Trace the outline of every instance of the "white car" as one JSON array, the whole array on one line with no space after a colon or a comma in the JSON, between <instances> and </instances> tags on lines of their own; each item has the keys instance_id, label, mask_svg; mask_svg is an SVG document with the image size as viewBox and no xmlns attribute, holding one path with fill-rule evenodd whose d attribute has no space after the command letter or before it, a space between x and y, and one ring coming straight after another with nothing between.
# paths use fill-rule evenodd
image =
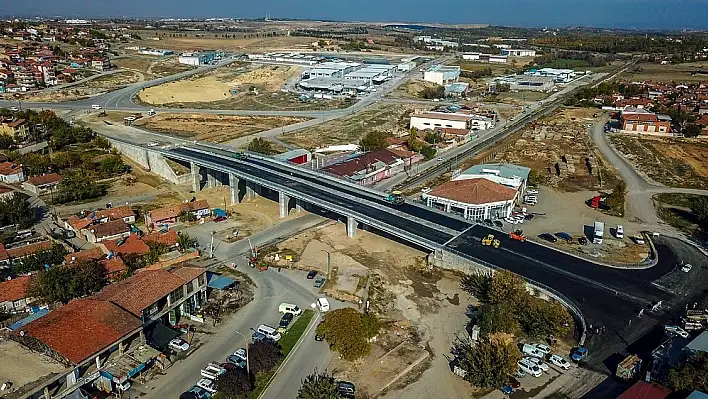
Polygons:
<instances>
[{"instance_id":1,"label":"white car","mask_svg":"<svg viewBox=\"0 0 708 399\"><path fill-rule=\"evenodd\" d=\"M136 117L131 115L132 116L125 117L124 120L128 121L132 121L131 122L136 120Z\"/></svg>"},{"instance_id":2,"label":"white car","mask_svg":"<svg viewBox=\"0 0 708 399\"><path fill-rule=\"evenodd\" d=\"M623 226L619 225L618 225L616 229L616 238L620 239L624 238L624 233Z\"/></svg>"},{"instance_id":3,"label":"white car","mask_svg":"<svg viewBox=\"0 0 708 399\"><path fill-rule=\"evenodd\" d=\"M526 194L532 195L536 195L540 192L538 190L534 189L527 189L526 192Z\"/></svg>"},{"instance_id":4,"label":"white car","mask_svg":"<svg viewBox=\"0 0 708 399\"><path fill-rule=\"evenodd\" d=\"M550 354L551 350L547 345L543 344L535 344L535 347L545 355L546 355Z\"/></svg>"},{"instance_id":5,"label":"white car","mask_svg":"<svg viewBox=\"0 0 708 399\"><path fill-rule=\"evenodd\" d=\"M97 110L101 109L102 108L101 106L97 104L93 104L91 107L92 109Z\"/></svg>"},{"instance_id":6,"label":"white car","mask_svg":"<svg viewBox=\"0 0 708 399\"><path fill-rule=\"evenodd\" d=\"M534 364L528 362L523 359L522 359L517 362L518 366L521 371L525 373L533 376L539 378L542 374L542 372L540 368Z\"/></svg>"},{"instance_id":7,"label":"white car","mask_svg":"<svg viewBox=\"0 0 708 399\"><path fill-rule=\"evenodd\" d=\"M554 354L549 357L549 361L553 364L567 371L570 367L570 363L561 356L556 354Z\"/></svg>"},{"instance_id":8,"label":"white car","mask_svg":"<svg viewBox=\"0 0 708 399\"><path fill-rule=\"evenodd\" d=\"M536 345L529 344L523 344L521 352L524 354L534 357L541 358L545 357L543 356L545 355L534 346Z\"/></svg>"},{"instance_id":9,"label":"white car","mask_svg":"<svg viewBox=\"0 0 708 399\"><path fill-rule=\"evenodd\" d=\"M211 393L216 393L216 384L214 380L206 378L202 378L197 382L196 386L197 386Z\"/></svg>"},{"instance_id":10,"label":"white car","mask_svg":"<svg viewBox=\"0 0 708 399\"><path fill-rule=\"evenodd\" d=\"M185 351L189 350L190 346L186 341L180 338L175 338L170 341L168 345L169 347L177 352L181 351Z\"/></svg>"},{"instance_id":11,"label":"white car","mask_svg":"<svg viewBox=\"0 0 708 399\"><path fill-rule=\"evenodd\" d=\"M534 364L542 370L542 371L546 372L549 370L549 366L538 358L530 357L525 357L521 360L525 360L530 363Z\"/></svg>"},{"instance_id":12,"label":"white car","mask_svg":"<svg viewBox=\"0 0 708 399\"><path fill-rule=\"evenodd\" d=\"M635 235L634 238L635 243L639 245L643 245L646 243L641 235Z\"/></svg>"},{"instance_id":13,"label":"white car","mask_svg":"<svg viewBox=\"0 0 708 399\"><path fill-rule=\"evenodd\" d=\"M148 142L147 145L149 147L154 147L159 146L159 143L155 142Z\"/></svg>"},{"instance_id":14,"label":"white car","mask_svg":"<svg viewBox=\"0 0 708 399\"><path fill-rule=\"evenodd\" d=\"M691 271L692 267L692 265L688 263L683 263L683 261L682 261L680 269L682 272L687 273Z\"/></svg>"},{"instance_id":15,"label":"white car","mask_svg":"<svg viewBox=\"0 0 708 399\"><path fill-rule=\"evenodd\" d=\"M10 111L14 112L18 112L19 110L19 108L15 106L11 106L13 107L10 107Z\"/></svg>"},{"instance_id":16,"label":"white car","mask_svg":"<svg viewBox=\"0 0 708 399\"><path fill-rule=\"evenodd\" d=\"M665 325L664 328L666 333L674 334L679 336L683 338L687 338L689 337L689 333L680 327L675 325Z\"/></svg>"},{"instance_id":17,"label":"white car","mask_svg":"<svg viewBox=\"0 0 708 399\"><path fill-rule=\"evenodd\" d=\"M240 348L234 352L234 355L239 357L246 361L247 357L247 352L245 348Z\"/></svg>"}]
</instances>

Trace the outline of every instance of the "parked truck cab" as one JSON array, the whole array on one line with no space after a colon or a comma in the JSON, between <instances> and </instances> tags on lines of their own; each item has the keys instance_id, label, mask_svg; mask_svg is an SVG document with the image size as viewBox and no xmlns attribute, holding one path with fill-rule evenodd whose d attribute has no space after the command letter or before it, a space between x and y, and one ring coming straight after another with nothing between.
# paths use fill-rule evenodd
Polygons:
<instances>
[{"instance_id":1,"label":"parked truck cab","mask_svg":"<svg viewBox=\"0 0 708 399\"><path fill-rule=\"evenodd\" d=\"M604 235L604 223L602 222L595 222L594 225L593 243L596 244L602 244Z\"/></svg>"}]
</instances>

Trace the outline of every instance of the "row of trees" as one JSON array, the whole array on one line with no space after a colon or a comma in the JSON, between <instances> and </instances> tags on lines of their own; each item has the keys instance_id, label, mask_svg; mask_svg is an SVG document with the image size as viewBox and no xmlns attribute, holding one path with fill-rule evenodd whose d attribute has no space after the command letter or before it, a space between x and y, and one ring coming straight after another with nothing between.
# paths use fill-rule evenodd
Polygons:
<instances>
[{"instance_id":1,"label":"row of trees","mask_svg":"<svg viewBox=\"0 0 708 399\"><path fill-rule=\"evenodd\" d=\"M258 374L270 372L277 366L282 356L281 351L277 344L271 341L265 340L251 343L248 347L248 355L250 374L244 369L236 367L217 378L216 384L218 392L229 398L247 398L252 393L255 386L255 378Z\"/></svg>"},{"instance_id":2,"label":"row of trees","mask_svg":"<svg viewBox=\"0 0 708 399\"><path fill-rule=\"evenodd\" d=\"M441 85L436 84L433 86L426 87L420 91L419 96L425 99L439 99L445 97L445 87Z\"/></svg>"},{"instance_id":3,"label":"row of trees","mask_svg":"<svg viewBox=\"0 0 708 399\"><path fill-rule=\"evenodd\" d=\"M97 181L98 176L93 171L83 168L69 170L64 174L56 192L52 194L54 203L61 204L85 200L102 196L106 194L109 185Z\"/></svg>"},{"instance_id":4,"label":"row of trees","mask_svg":"<svg viewBox=\"0 0 708 399\"><path fill-rule=\"evenodd\" d=\"M40 251L20 259L13 260L13 271L18 274L23 274L46 269L47 266L58 265L64 262L64 259L68 252L62 245L54 243L49 249Z\"/></svg>"},{"instance_id":5,"label":"row of trees","mask_svg":"<svg viewBox=\"0 0 708 399\"><path fill-rule=\"evenodd\" d=\"M90 295L101 290L107 283L105 266L96 260L87 260L74 264L51 267L38 273L32 277L28 290L29 295L32 297L40 298L47 303L53 303L60 302L66 304L72 299Z\"/></svg>"}]
</instances>

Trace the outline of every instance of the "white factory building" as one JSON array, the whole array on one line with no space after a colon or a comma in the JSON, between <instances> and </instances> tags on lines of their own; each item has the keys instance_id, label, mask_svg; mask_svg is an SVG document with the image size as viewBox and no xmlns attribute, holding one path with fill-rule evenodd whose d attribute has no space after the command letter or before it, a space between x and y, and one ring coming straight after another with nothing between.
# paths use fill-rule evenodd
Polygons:
<instances>
[{"instance_id":1,"label":"white factory building","mask_svg":"<svg viewBox=\"0 0 708 399\"><path fill-rule=\"evenodd\" d=\"M362 64L350 62L325 62L316 65L312 68L302 71L301 79L305 80L315 78L342 78L347 74L352 72Z\"/></svg>"},{"instance_id":2,"label":"white factory building","mask_svg":"<svg viewBox=\"0 0 708 399\"><path fill-rule=\"evenodd\" d=\"M553 79L556 83L566 83L572 81L577 75L576 71L569 69L542 68L537 70L532 69L526 72L527 75L543 77L549 77Z\"/></svg>"},{"instance_id":3,"label":"white factory building","mask_svg":"<svg viewBox=\"0 0 708 399\"><path fill-rule=\"evenodd\" d=\"M466 52L468 53L463 53L462 58L465 60L484 62L493 63L507 63L507 55L500 55L488 54L476 52Z\"/></svg>"},{"instance_id":4,"label":"white factory building","mask_svg":"<svg viewBox=\"0 0 708 399\"><path fill-rule=\"evenodd\" d=\"M502 55L520 57L535 57L536 53L536 51L535 50L527 49L514 49L508 48L506 49L502 49L501 51Z\"/></svg>"},{"instance_id":5,"label":"white factory building","mask_svg":"<svg viewBox=\"0 0 708 399\"><path fill-rule=\"evenodd\" d=\"M493 119L470 114L439 112L431 112L417 112L411 115L410 120L410 128L415 128L419 130L434 130L437 128L466 130L468 131L475 130L485 130L490 128L493 123Z\"/></svg>"},{"instance_id":6,"label":"white factory building","mask_svg":"<svg viewBox=\"0 0 708 399\"><path fill-rule=\"evenodd\" d=\"M423 80L443 85L450 84L456 82L459 78L461 70L459 66L454 66L432 65L428 70L424 72Z\"/></svg>"},{"instance_id":7,"label":"white factory building","mask_svg":"<svg viewBox=\"0 0 708 399\"><path fill-rule=\"evenodd\" d=\"M509 84L510 90L521 90L542 91L546 92L553 89L555 85L554 79L550 77L528 75L524 74L525 75L510 75L498 78L495 79L495 82Z\"/></svg>"},{"instance_id":8,"label":"white factory building","mask_svg":"<svg viewBox=\"0 0 708 399\"><path fill-rule=\"evenodd\" d=\"M247 54L248 59L252 61L268 62L293 64L309 66L313 66L320 62L322 58L318 56L298 53L279 53L269 52L271 53L257 54Z\"/></svg>"}]
</instances>

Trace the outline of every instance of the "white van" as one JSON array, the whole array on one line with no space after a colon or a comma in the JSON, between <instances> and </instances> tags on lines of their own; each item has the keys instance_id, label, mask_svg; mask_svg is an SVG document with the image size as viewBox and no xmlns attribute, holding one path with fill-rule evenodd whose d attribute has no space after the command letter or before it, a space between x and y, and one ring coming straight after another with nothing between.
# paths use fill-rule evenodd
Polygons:
<instances>
[{"instance_id":1,"label":"white van","mask_svg":"<svg viewBox=\"0 0 708 399\"><path fill-rule=\"evenodd\" d=\"M284 314L286 313L290 313L294 315L294 316L298 316L302 313L302 309L300 309L297 305L286 303L281 303L278 310L279 312Z\"/></svg>"},{"instance_id":2,"label":"white van","mask_svg":"<svg viewBox=\"0 0 708 399\"><path fill-rule=\"evenodd\" d=\"M529 362L524 359L517 361L517 363L518 367L524 372L537 378L541 376L542 372L540 368L536 365Z\"/></svg>"},{"instance_id":3,"label":"white van","mask_svg":"<svg viewBox=\"0 0 708 399\"><path fill-rule=\"evenodd\" d=\"M281 337L281 334L277 332L278 331L274 328L264 324L263 324L258 327L256 331L261 333L263 334L270 339L274 341L278 341Z\"/></svg>"},{"instance_id":4,"label":"white van","mask_svg":"<svg viewBox=\"0 0 708 399\"><path fill-rule=\"evenodd\" d=\"M327 299L323 297L324 298L318 298L316 302L316 306L318 310L322 312L326 312L330 310L330 306Z\"/></svg>"},{"instance_id":5,"label":"white van","mask_svg":"<svg viewBox=\"0 0 708 399\"><path fill-rule=\"evenodd\" d=\"M101 109L102 108L101 106L97 104L93 104L91 107L92 109L97 110Z\"/></svg>"}]
</instances>

